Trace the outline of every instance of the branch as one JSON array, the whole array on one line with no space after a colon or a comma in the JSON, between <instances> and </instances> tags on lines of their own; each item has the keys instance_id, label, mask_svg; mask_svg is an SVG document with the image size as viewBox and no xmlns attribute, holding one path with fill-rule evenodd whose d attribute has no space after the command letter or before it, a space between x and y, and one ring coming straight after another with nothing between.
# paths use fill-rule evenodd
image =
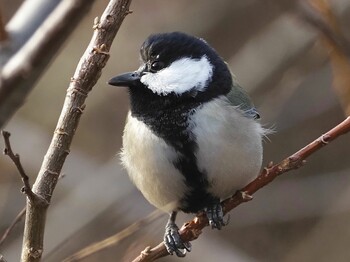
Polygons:
<instances>
[{"instance_id":1,"label":"branch","mask_svg":"<svg viewBox=\"0 0 350 262\"><path fill-rule=\"evenodd\" d=\"M93 1L75 0L63 0L19 51L5 64L0 74L0 129L23 103L36 82L40 77L57 53L60 48L81 19L85 15L92 5Z\"/></svg>"},{"instance_id":2,"label":"branch","mask_svg":"<svg viewBox=\"0 0 350 262\"><path fill-rule=\"evenodd\" d=\"M340 136L350 131L350 116L338 125L303 148L292 155L286 158L279 163L275 165L271 163L266 167L262 171L258 177L231 197L221 202L223 208L224 214L226 214L239 205L252 200L252 195L257 191L271 182L278 176L291 170L296 169L302 166L308 157ZM192 241L199 237L202 232L202 229L208 226L208 219L204 213L200 213L192 220L184 224L180 230L181 239L185 242ZM138 257L133 260L133 262L149 262L165 256L169 255L163 243L159 243L156 247L152 248L147 247Z\"/></svg>"},{"instance_id":3,"label":"branch","mask_svg":"<svg viewBox=\"0 0 350 262\"><path fill-rule=\"evenodd\" d=\"M113 40L120 26L126 15L130 13L129 8L131 0L111 0L105 10L100 20L95 19L94 29L94 33L88 47L82 57L71 80L64 103L51 143L45 156L36 181L33 186L33 192L43 198L49 203L57 183L57 180L69 151L70 146L81 116L85 107L85 101L92 88L100 77L102 69L107 63L109 56L109 51ZM30 199L27 199L27 208L21 262L40 261L43 251L43 240L46 214L48 206L38 205L31 203ZM86 5L87 1L81 1Z\"/></svg>"},{"instance_id":4,"label":"branch","mask_svg":"<svg viewBox=\"0 0 350 262\"><path fill-rule=\"evenodd\" d=\"M45 20L61 1L62 0L25 0L21 5L8 23L4 25L4 29L7 35L7 42L0 42L0 68L32 37L35 32L41 25Z\"/></svg>"},{"instance_id":5,"label":"branch","mask_svg":"<svg viewBox=\"0 0 350 262\"><path fill-rule=\"evenodd\" d=\"M21 177L22 181L24 185L21 190L22 193L26 194L29 199L31 199L31 201L36 201L34 200L38 197L32 192L29 182L29 177L27 176L21 163L19 154L15 154L12 149L10 141L10 133L6 131L2 131L2 133L4 140L5 145L4 154L10 157L10 158L13 162L17 168Z\"/></svg>"}]
</instances>

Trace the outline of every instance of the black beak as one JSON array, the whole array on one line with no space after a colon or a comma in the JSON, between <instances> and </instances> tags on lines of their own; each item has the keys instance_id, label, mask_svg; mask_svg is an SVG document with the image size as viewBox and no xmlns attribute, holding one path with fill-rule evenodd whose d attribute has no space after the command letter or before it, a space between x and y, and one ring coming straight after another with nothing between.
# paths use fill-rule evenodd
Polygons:
<instances>
[{"instance_id":1,"label":"black beak","mask_svg":"<svg viewBox=\"0 0 350 262\"><path fill-rule=\"evenodd\" d=\"M117 86L128 86L128 87L136 85L140 80L140 74L136 71L134 72L130 72L119 75L114 77L108 81L109 86L110 85Z\"/></svg>"}]
</instances>

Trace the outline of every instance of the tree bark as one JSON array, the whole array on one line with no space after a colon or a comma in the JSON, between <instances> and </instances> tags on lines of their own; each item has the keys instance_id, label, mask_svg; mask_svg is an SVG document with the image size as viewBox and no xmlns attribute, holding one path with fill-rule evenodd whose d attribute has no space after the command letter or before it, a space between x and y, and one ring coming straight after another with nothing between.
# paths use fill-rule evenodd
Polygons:
<instances>
[{"instance_id":1,"label":"tree bark","mask_svg":"<svg viewBox=\"0 0 350 262\"><path fill-rule=\"evenodd\" d=\"M47 210L61 170L69 151L70 146L81 116L85 107L85 101L88 94L99 78L101 74L102 69L106 64L109 57L109 51L113 40L120 26L126 15L130 13L129 8L131 0L111 0L102 15L101 19L95 19L94 29L94 33L92 38L76 69L75 73L71 80L60 116L50 145L44 159L36 181L33 186L33 192L44 201L39 202L35 202L27 198L27 209L21 260L21 262L35 262L40 261L43 251L43 243L46 215Z\"/></svg>"}]
</instances>

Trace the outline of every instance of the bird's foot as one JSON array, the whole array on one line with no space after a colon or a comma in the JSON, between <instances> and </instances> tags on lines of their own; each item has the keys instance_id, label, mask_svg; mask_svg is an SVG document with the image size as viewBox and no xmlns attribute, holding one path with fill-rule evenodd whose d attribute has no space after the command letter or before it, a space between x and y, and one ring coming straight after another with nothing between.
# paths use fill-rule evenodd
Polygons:
<instances>
[{"instance_id":1,"label":"bird's foot","mask_svg":"<svg viewBox=\"0 0 350 262\"><path fill-rule=\"evenodd\" d=\"M224 216L222 207L220 203L221 202L218 202L206 208L205 209L206 214L209 221L209 225L213 228L211 229L215 229L215 228L220 230L222 227L227 225L229 221L229 215L228 218L225 222L224 220Z\"/></svg>"},{"instance_id":2,"label":"bird's foot","mask_svg":"<svg viewBox=\"0 0 350 262\"><path fill-rule=\"evenodd\" d=\"M169 254L173 255L174 251L178 257L185 257L186 253L191 251L191 243L189 242L184 242L182 241L178 230L179 230L176 224L169 221L165 228L164 243Z\"/></svg>"}]
</instances>

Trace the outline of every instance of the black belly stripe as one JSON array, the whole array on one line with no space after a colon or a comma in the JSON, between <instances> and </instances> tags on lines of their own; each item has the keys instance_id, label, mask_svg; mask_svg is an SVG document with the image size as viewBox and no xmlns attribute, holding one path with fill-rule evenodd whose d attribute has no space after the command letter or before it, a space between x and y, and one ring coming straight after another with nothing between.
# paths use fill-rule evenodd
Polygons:
<instances>
[{"instance_id":1,"label":"black belly stripe","mask_svg":"<svg viewBox=\"0 0 350 262\"><path fill-rule=\"evenodd\" d=\"M207 192L207 190L209 185L205 171L200 171L197 164L197 160L195 153L198 147L195 139L188 129L188 119L190 112L174 114L173 110L170 115L163 112L156 118L142 118L142 121L146 123L158 136L164 139L166 143L174 148L178 152L180 157L172 164L183 174L186 180L186 185L188 186L187 193L180 202L180 209L185 212L194 213L200 211L210 203L214 201L214 197Z\"/></svg>"},{"instance_id":2,"label":"black belly stripe","mask_svg":"<svg viewBox=\"0 0 350 262\"><path fill-rule=\"evenodd\" d=\"M187 120L188 114L184 118L177 115L179 119L174 119L174 112L170 115L164 114L153 119L147 118L143 118L143 120L158 136L164 139L166 143L174 148L178 152L180 157L172 164L185 176L187 188L186 194L180 202L180 209L184 212L195 213L204 208L208 203L213 201L213 198L207 191L209 185L205 171L200 171L197 164L197 160L195 153L198 147L194 137L190 135L188 129L187 131L188 124Z\"/></svg>"},{"instance_id":3,"label":"black belly stripe","mask_svg":"<svg viewBox=\"0 0 350 262\"><path fill-rule=\"evenodd\" d=\"M197 101L190 97L184 98L186 101L182 100L178 97L170 95L163 97L156 96L151 92L144 89L130 89L131 99L131 110L132 116L145 123L149 128L169 145L173 147L179 154L179 158L172 164L182 173L185 178L187 187L187 193L180 202L180 210L191 213L198 212L218 199L207 192L209 184L205 171L198 168L197 161L195 154L198 147L196 139L189 129L189 118L193 113L195 109L200 107L202 103Z\"/></svg>"},{"instance_id":4,"label":"black belly stripe","mask_svg":"<svg viewBox=\"0 0 350 262\"><path fill-rule=\"evenodd\" d=\"M175 167L184 175L186 179L186 183L189 187L187 193L181 201L181 210L185 212L192 213L198 212L216 200L207 190L209 185L205 171L200 171L197 164L196 158L193 153L187 153L189 154L184 154L179 160L174 163Z\"/></svg>"}]
</instances>

